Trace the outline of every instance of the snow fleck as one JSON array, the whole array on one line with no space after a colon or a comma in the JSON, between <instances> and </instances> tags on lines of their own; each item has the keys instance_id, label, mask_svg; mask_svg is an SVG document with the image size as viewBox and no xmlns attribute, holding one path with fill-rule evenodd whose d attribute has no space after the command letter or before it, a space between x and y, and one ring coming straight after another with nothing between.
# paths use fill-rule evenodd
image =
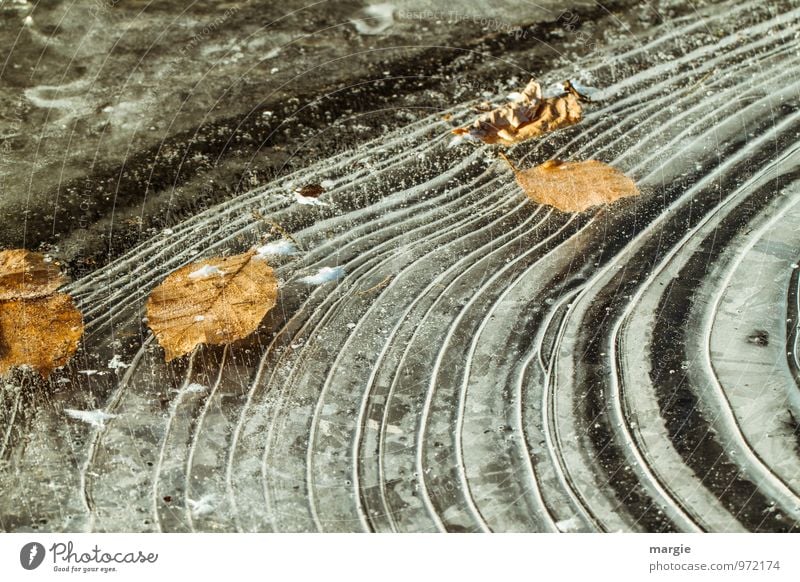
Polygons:
<instances>
[{"instance_id":1,"label":"snow fleck","mask_svg":"<svg viewBox=\"0 0 800 582\"><path fill-rule=\"evenodd\" d=\"M87 369L85 370L79 370L78 373L83 374L87 375L85 376L90 376L95 375L99 373L98 370L91 369Z\"/></svg>"},{"instance_id":2,"label":"snow fleck","mask_svg":"<svg viewBox=\"0 0 800 582\"><path fill-rule=\"evenodd\" d=\"M364 17L356 19L351 19L351 22L359 33L365 35L378 35L383 33L394 24L394 18L395 6L390 3L381 3L372 5L363 10Z\"/></svg>"},{"instance_id":3,"label":"snow fleck","mask_svg":"<svg viewBox=\"0 0 800 582\"><path fill-rule=\"evenodd\" d=\"M204 266L192 272L188 276L188 278L194 280L198 280L207 278L211 276L217 275L221 276L225 274L224 271L220 270L218 267L210 265L204 265Z\"/></svg>"},{"instance_id":4,"label":"snow fleck","mask_svg":"<svg viewBox=\"0 0 800 582\"><path fill-rule=\"evenodd\" d=\"M271 59L277 57L281 52L281 48L279 47L275 47L267 52L264 56L264 60Z\"/></svg>"},{"instance_id":5,"label":"snow fleck","mask_svg":"<svg viewBox=\"0 0 800 582\"><path fill-rule=\"evenodd\" d=\"M591 99L599 93L599 89L584 85L572 79L568 80L572 84L573 88L581 94ZM553 84L544 89L542 95L546 98L558 97L565 94L564 83L553 83Z\"/></svg>"},{"instance_id":6,"label":"snow fleck","mask_svg":"<svg viewBox=\"0 0 800 582\"><path fill-rule=\"evenodd\" d=\"M583 95L591 99L596 97L600 90L594 87L589 86L583 84L578 81L571 79L570 81L574 89Z\"/></svg>"},{"instance_id":7,"label":"snow fleck","mask_svg":"<svg viewBox=\"0 0 800 582\"><path fill-rule=\"evenodd\" d=\"M468 133L465 134L457 135L452 138L448 144L448 148L454 147L466 141L478 141L478 138Z\"/></svg>"},{"instance_id":8,"label":"snow fleck","mask_svg":"<svg viewBox=\"0 0 800 582\"><path fill-rule=\"evenodd\" d=\"M80 420L98 428L104 428L106 420L116 418L117 415L107 413L101 410L94 410L90 411L70 409L64 409L64 412L73 419Z\"/></svg>"},{"instance_id":9,"label":"snow fleck","mask_svg":"<svg viewBox=\"0 0 800 582\"><path fill-rule=\"evenodd\" d=\"M256 254L255 258L264 258L268 256L272 256L291 255L296 253L297 251L295 244L287 240L278 240L280 241L275 241L256 248Z\"/></svg>"},{"instance_id":10,"label":"snow fleck","mask_svg":"<svg viewBox=\"0 0 800 582\"><path fill-rule=\"evenodd\" d=\"M212 494L209 494L202 497L198 500L187 499L188 504L189 504L192 516L196 518L209 514L215 509L216 503L216 496Z\"/></svg>"},{"instance_id":11,"label":"snow fleck","mask_svg":"<svg viewBox=\"0 0 800 582\"><path fill-rule=\"evenodd\" d=\"M322 267L315 275L311 275L301 278L299 281L310 285L321 285L325 283L335 281L345 276L345 270L341 267Z\"/></svg>"},{"instance_id":12,"label":"snow fleck","mask_svg":"<svg viewBox=\"0 0 800 582\"><path fill-rule=\"evenodd\" d=\"M564 94L564 90L563 83L554 83L543 89L542 93L542 97L547 98L552 98L560 96Z\"/></svg>"},{"instance_id":13,"label":"snow fleck","mask_svg":"<svg viewBox=\"0 0 800 582\"><path fill-rule=\"evenodd\" d=\"M198 383L194 383L194 382L185 387L185 392L190 393L201 393L207 391L208 387Z\"/></svg>"},{"instance_id":14,"label":"snow fleck","mask_svg":"<svg viewBox=\"0 0 800 582\"><path fill-rule=\"evenodd\" d=\"M128 368L130 364L123 362L118 353L114 355L107 365L109 369L118 370Z\"/></svg>"},{"instance_id":15,"label":"snow fleck","mask_svg":"<svg viewBox=\"0 0 800 582\"><path fill-rule=\"evenodd\" d=\"M193 319L194 322L201 322L205 320L205 316L201 315L196 315Z\"/></svg>"},{"instance_id":16,"label":"snow fleck","mask_svg":"<svg viewBox=\"0 0 800 582\"><path fill-rule=\"evenodd\" d=\"M573 517L568 519L558 521L555 524L559 531L564 532L576 531L580 528L581 522L578 517Z\"/></svg>"},{"instance_id":17,"label":"snow fleck","mask_svg":"<svg viewBox=\"0 0 800 582\"><path fill-rule=\"evenodd\" d=\"M390 434L403 434L402 428L396 425L388 424L385 427L385 431ZM381 423L374 419L367 419L367 428L375 430L381 430Z\"/></svg>"},{"instance_id":18,"label":"snow fleck","mask_svg":"<svg viewBox=\"0 0 800 582\"><path fill-rule=\"evenodd\" d=\"M327 206L328 204L319 200L319 199L312 197L303 196L303 195L295 191L295 199L297 203L301 204L306 205Z\"/></svg>"},{"instance_id":19,"label":"snow fleck","mask_svg":"<svg viewBox=\"0 0 800 582\"><path fill-rule=\"evenodd\" d=\"M327 190L333 189L335 186L335 182L332 180L328 179L320 181L320 186Z\"/></svg>"}]
</instances>

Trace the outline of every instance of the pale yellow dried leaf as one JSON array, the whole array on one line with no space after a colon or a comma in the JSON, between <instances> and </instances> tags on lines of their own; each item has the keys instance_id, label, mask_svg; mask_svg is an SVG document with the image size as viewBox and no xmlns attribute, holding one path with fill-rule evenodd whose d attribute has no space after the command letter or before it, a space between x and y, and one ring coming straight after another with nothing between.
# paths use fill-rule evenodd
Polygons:
<instances>
[{"instance_id":1,"label":"pale yellow dried leaf","mask_svg":"<svg viewBox=\"0 0 800 582\"><path fill-rule=\"evenodd\" d=\"M58 265L52 261L48 262L43 255L23 249L0 251L0 301L15 299L42 297L52 293L66 281L61 273Z\"/></svg>"},{"instance_id":2,"label":"pale yellow dried leaf","mask_svg":"<svg viewBox=\"0 0 800 582\"><path fill-rule=\"evenodd\" d=\"M146 313L149 326L164 349L166 362L189 353L199 344L227 344L250 335L256 329L267 312L275 305L277 296L277 282L272 269L263 258L251 251L246 253L225 258L213 258L183 267L170 274L151 294L147 302Z\"/></svg>"},{"instance_id":3,"label":"pale yellow dried leaf","mask_svg":"<svg viewBox=\"0 0 800 582\"><path fill-rule=\"evenodd\" d=\"M528 196L538 203L552 206L566 212L580 212L594 206L609 204L621 198L639 195L639 191L634 181L618 170L600 161L592 160L577 162L565 162L551 160L531 169L519 170L513 167L517 181Z\"/></svg>"},{"instance_id":4,"label":"pale yellow dried leaf","mask_svg":"<svg viewBox=\"0 0 800 582\"><path fill-rule=\"evenodd\" d=\"M4 375L13 367L26 365L38 371L46 380L54 369L65 365L78 348L80 338L83 332L82 317L68 294L54 294L49 296L31 299L17 299L0 302L0 375Z\"/></svg>"}]
</instances>

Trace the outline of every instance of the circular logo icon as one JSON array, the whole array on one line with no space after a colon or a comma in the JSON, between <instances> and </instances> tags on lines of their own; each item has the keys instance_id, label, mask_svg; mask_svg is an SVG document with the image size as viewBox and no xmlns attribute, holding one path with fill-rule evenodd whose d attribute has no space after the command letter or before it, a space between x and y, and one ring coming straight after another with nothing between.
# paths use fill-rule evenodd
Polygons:
<instances>
[{"instance_id":1,"label":"circular logo icon","mask_svg":"<svg viewBox=\"0 0 800 582\"><path fill-rule=\"evenodd\" d=\"M45 549L43 545L37 542L30 542L23 546L20 552L20 562L23 568L27 570L33 570L41 565L45 557Z\"/></svg>"}]
</instances>

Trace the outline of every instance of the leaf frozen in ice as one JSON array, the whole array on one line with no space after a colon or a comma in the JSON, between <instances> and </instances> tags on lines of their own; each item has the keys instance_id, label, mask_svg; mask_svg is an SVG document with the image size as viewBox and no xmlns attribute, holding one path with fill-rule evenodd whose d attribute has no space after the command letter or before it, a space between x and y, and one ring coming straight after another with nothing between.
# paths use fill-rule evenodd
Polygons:
<instances>
[{"instance_id":1,"label":"leaf frozen in ice","mask_svg":"<svg viewBox=\"0 0 800 582\"><path fill-rule=\"evenodd\" d=\"M57 264L46 259L43 255L22 249L0 251L0 375L4 375L14 367L29 366L38 372L46 379L54 369L66 364L77 349L83 330L82 318L69 295L55 292L66 281Z\"/></svg>"},{"instance_id":2,"label":"leaf frozen in ice","mask_svg":"<svg viewBox=\"0 0 800 582\"><path fill-rule=\"evenodd\" d=\"M512 145L579 122L582 116L582 102L589 102L588 98L578 92L568 80L564 84L564 94L552 97L543 97L540 85L532 79L523 90L509 95L510 102L480 115L471 126L454 129L454 134L480 140L488 144Z\"/></svg>"},{"instance_id":3,"label":"leaf frozen in ice","mask_svg":"<svg viewBox=\"0 0 800 582\"><path fill-rule=\"evenodd\" d=\"M307 184L294 190L295 192L300 195L307 198L316 198L327 191L321 184L311 183L313 184Z\"/></svg>"},{"instance_id":4,"label":"leaf frozen in ice","mask_svg":"<svg viewBox=\"0 0 800 582\"><path fill-rule=\"evenodd\" d=\"M257 327L267 312L276 304L277 284L272 268L253 250L246 253L224 258L218 257L185 266L171 273L150 295L146 309L148 323L165 352L166 362L189 353L199 344L227 344L250 335Z\"/></svg>"},{"instance_id":5,"label":"leaf frozen in ice","mask_svg":"<svg viewBox=\"0 0 800 582\"><path fill-rule=\"evenodd\" d=\"M578 162L569 162L550 160L538 166L523 170L516 168L508 159L503 156L512 168L518 183L529 197L538 203L552 206L566 212L580 212L594 206L609 204L621 198L640 195L638 188L633 180L615 168L597 160L590 160Z\"/></svg>"},{"instance_id":6,"label":"leaf frozen in ice","mask_svg":"<svg viewBox=\"0 0 800 582\"><path fill-rule=\"evenodd\" d=\"M37 371L46 379L53 370L66 364L78 348L80 338L83 332L83 326L81 314L75 307L70 296L65 294L54 294L50 296L32 299L7 300L0 303L0 375L6 374L11 368L26 365Z\"/></svg>"},{"instance_id":7,"label":"leaf frozen in ice","mask_svg":"<svg viewBox=\"0 0 800 582\"><path fill-rule=\"evenodd\" d=\"M41 254L22 249L0 251L0 301L12 299L20 299L42 297L51 294L66 281L57 263L48 260Z\"/></svg>"}]
</instances>

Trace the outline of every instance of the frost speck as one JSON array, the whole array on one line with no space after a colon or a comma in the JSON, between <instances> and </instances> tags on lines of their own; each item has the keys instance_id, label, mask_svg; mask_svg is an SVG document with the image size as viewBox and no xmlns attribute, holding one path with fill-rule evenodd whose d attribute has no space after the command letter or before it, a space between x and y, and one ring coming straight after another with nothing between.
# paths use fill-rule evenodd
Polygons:
<instances>
[{"instance_id":1,"label":"frost speck","mask_svg":"<svg viewBox=\"0 0 800 582\"><path fill-rule=\"evenodd\" d=\"M192 280L197 280L207 278L211 276L217 275L221 276L225 274L224 271L220 270L218 267L210 265L204 265L204 266L192 272L187 277Z\"/></svg>"},{"instance_id":2,"label":"frost speck","mask_svg":"<svg viewBox=\"0 0 800 582\"><path fill-rule=\"evenodd\" d=\"M574 89L583 95L591 99L596 98L600 91L598 88L585 85L578 81L571 79L570 81Z\"/></svg>"},{"instance_id":3,"label":"frost speck","mask_svg":"<svg viewBox=\"0 0 800 582\"><path fill-rule=\"evenodd\" d=\"M343 267L321 267L316 275L311 275L301 278L299 281L310 285L321 285L325 283L335 281L345 276L345 272Z\"/></svg>"},{"instance_id":4,"label":"frost speck","mask_svg":"<svg viewBox=\"0 0 800 582\"><path fill-rule=\"evenodd\" d=\"M304 196L296 191L295 194L295 199L297 203L305 205L323 206L327 206L328 204L319 200L316 198Z\"/></svg>"},{"instance_id":5,"label":"frost speck","mask_svg":"<svg viewBox=\"0 0 800 582\"><path fill-rule=\"evenodd\" d=\"M256 258L263 258L267 256L272 256L291 255L297 253L297 248L291 241L285 240L278 240L256 248L257 253Z\"/></svg>"},{"instance_id":6,"label":"frost speck","mask_svg":"<svg viewBox=\"0 0 800 582\"><path fill-rule=\"evenodd\" d=\"M216 495L210 494L202 497L198 500L187 499L193 517L197 518L211 513L215 509L216 503Z\"/></svg>"},{"instance_id":7,"label":"frost speck","mask_svg":"<svg viewBox=\"0 0 800 582\"><path fill-rule=\"evenodd\" d=\"M185 389L186 393L201 393L207 391L208 387L198 383L193 382L188 385Z\"/></svg>"},{"instance_id":8,"label":"frost speck","mask_svg":"<svg viewBox=\"0 0 800 582\"><path fill-rule=\"evenodd\" d=\"M108 368L114 370L118 370L128 368L130 364L123 362L118 353L113 355L112 359L108 363Z\"/></svg>"},{"instance_id":9,"label":"frost speck","mask_svg":"<svg viewBox=\"0 0 800 582\"><path fill-rule=\"evenodd\" d=\"M579 93L590 99L596 96L599 92L598 88L590 87L572 79L569 80L575 90ZM558 97L565 94L564 83L554 83L543 90L542 96L546 98Z\"/></svg>"},{"instance_id":10,"label":"frost speck","mask_svg":"<svg viewBox=\"0 0 800 582\"><path fill-rule=\"evenodd\" d=\"M468 133L467 134L457 135L452 138L447 147L450 148L457 146L466 141L470 141L474 142L479 140L476 137Z\"/></svg>"},{"instance_id":11,"label":"frost speck","mask_svg":"<svg viewBox=\"0 0 800 582\"><path fill-rule=\"evenodd\" d=\"M365 35L378 35L383 33L394 24L394 18L395 6L390 3L382 3L369 6L363 10L364 17L356 19L351 19L351 22L359 33Z\"/></svg>"},{"instance_id":12,"label":"frost speck","mask_svg":"<svg viewBox=\"0 0 800 582\"><path fill-rule=\"evenodd\" d=\"M580 519L577 517L573 517L567 519L558 521L555 524L559 531L564 532L571 532L578 531L580 527L581 523Z\"/></svg>"},{"instance_id":13,"label":"frost speck","mask_svg":"<svg viewBox=\"0 0 800 582\"><path fill-rule=\"evenodd\" d=\"M70 409L64 409L64 412L73 419L80 420L98 428L104 428L105 422L110 419L116 418L117 415L107 413L101 410L95 410L89 411Z\"/></svg>"}]
</instances>

